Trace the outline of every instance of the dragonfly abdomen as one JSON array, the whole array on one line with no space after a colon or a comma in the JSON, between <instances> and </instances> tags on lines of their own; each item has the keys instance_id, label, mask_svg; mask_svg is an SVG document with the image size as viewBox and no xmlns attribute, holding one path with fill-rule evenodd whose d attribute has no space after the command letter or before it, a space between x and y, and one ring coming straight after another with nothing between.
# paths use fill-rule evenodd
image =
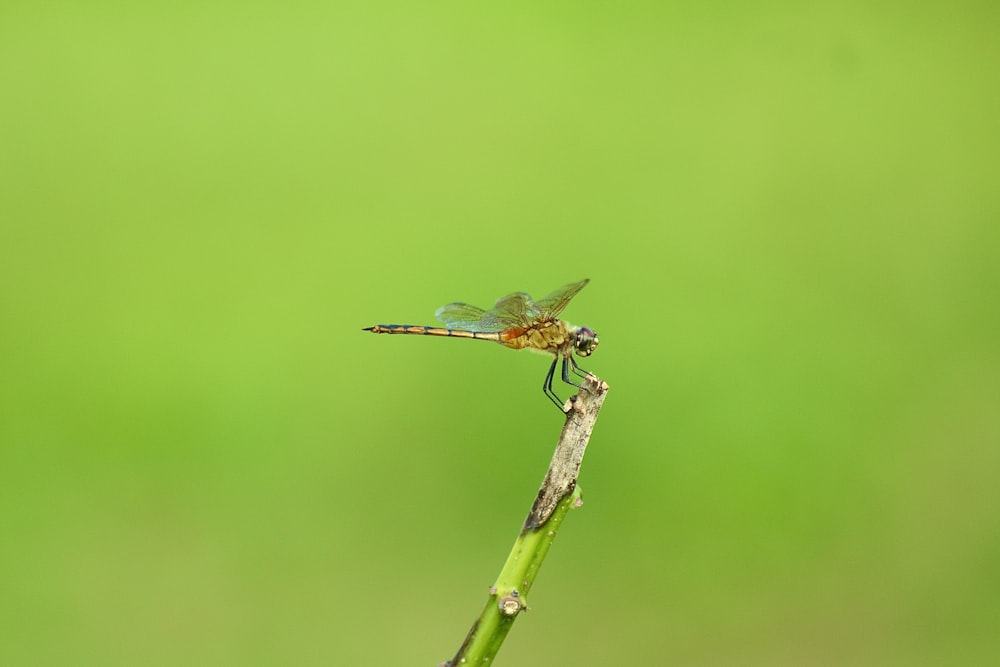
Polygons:
<instances>
[{"instance_id":1,"label":"dragonfly abdomen","mask_svg":"<svg viewBox=\"0 0 1000 667\"><path fill-rule=\"evenodd\" d=\"M394 334L440 336L479 339L500 342L500 334L493 332L480 332L416 325L380 324L362 330L380 334Z\"/></svg>"}]
</instances>

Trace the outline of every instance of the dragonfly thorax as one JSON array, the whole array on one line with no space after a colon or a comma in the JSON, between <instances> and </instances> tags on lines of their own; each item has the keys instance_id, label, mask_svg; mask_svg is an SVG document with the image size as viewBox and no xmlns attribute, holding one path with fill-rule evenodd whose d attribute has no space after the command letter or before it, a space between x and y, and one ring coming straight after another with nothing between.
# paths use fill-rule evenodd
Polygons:
<instances>
[{"instance_id":1,"label":"dragonfly thorax","mask_svg":"<svg viewBox=\"0 0 1000 667\"><path fill-rule=\"evenodd\" d=\"M573 344L576 354L582 357L590 356L597 347L599 343L599 338L595 332L587 327L577 327L573 332Z\"/></svg>"}]
</instances>

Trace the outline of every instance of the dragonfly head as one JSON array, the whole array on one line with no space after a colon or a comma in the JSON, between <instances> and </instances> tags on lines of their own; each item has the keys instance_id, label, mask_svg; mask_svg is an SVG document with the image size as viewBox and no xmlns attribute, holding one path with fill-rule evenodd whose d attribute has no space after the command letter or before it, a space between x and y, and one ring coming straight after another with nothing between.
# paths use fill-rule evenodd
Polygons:
<instances>
[{"instance_id":1,"label":"dragonfly head","mask_svg":"<svg viewBox=\"0 0 1000 667\"><path fill-rule=\"evenodd\" d=\"M574 339L574 347L577 355L584 357L590 356L597 347L599 343L599 338L595 332L587 327L578 327L575 332Z\"/></svg>"}]
</instances>

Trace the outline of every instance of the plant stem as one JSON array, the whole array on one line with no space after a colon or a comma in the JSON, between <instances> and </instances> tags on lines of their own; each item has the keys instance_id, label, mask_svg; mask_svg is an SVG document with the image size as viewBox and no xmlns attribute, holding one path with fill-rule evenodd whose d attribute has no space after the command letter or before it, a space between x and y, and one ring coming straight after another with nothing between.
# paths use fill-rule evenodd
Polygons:
<instances>
[{"instance_id":1,"label":"plant stem","mask_svg":"<svg viewBox=\"0 0 1000 667\"><path fill-rule=\"evenodd\" d=\"M561 524L568 511L582 504L582 493L576 482L583 457L608 387L605 383L591 375L584 380L584 390L569 400L566 421L547 473L521 531L494 585L483 609L454 658L443 664L455 667L462 665L491 665L514 621L521 611L528 611L527 595Z\"/></svg>"}]
</instances>

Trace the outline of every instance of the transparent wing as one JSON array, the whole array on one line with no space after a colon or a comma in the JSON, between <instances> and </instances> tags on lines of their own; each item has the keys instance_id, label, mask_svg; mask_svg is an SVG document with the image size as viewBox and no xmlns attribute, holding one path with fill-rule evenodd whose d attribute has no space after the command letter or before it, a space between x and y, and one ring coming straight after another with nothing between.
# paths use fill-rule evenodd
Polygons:
<instances>
[{"instance_id":1,"label":"transparent wing","mask_svg":"<svg viewBox=\"0 0 1000 667\"><path fill-rule=\"evenodd\" d=\"M534 306L538 311L534 314L540 319L555 319L565 308L571 299L584 287L589 283L589 279L585 279L581 281L563 286L535 303Z\"/></svg>"},{"instance_id":2,"label":"transparent wing","mask_svg":"<svg viewBox=\"0 0 1000 667\"><path fill-rule=\"evenodd\" d=\"M512 293L499 299L489 311L464 303L458 302L445 305L436 311L436 318L451 329L486 332L498 332L515 327L528 327L536 322L555 319L571 300L590 280L586 279L579 282L567 285L557 290L536 303L527 293L521 292Z\"/></svg>"},{"instance_id":3,"label":"transparent wing","mask_svg":"<svg viewBox=\"0 0 1000 667\"><path fill-rule=\"evenodd\" d=\"M505 328L530 325L537 313L534 303L529 295L523 292L516 292L503 297L497 301L494 307L489 312L496 320L500 324Z\"/></svg>"},{"instance_id":4,"label":"transparent wing","mask_svg":"<svg viewBox=\"0 0 1000 667\"><path fill-rule=\"evenodd\" d=\"M473 331L494 332L502 330L504 327L499 324L493 314L482 309L465 303L453 303L440 307L435 314L437 319L450 329Z\"/></svg>"},{"instance_id":5,"label":"transparent wing","mask_svg":"<svg viewBox=\"0 0 1000 667\"><path fill-rule=\"evenodd\" d=\"M530 296L521 292L508 295L498 300L493 308L489 311L464 303L457 302L445 305L436 311L436 317L449 328L469 331L498 332L516 326L527 326L535 312L535 308Z\"/></svg>"}]
</instances>

